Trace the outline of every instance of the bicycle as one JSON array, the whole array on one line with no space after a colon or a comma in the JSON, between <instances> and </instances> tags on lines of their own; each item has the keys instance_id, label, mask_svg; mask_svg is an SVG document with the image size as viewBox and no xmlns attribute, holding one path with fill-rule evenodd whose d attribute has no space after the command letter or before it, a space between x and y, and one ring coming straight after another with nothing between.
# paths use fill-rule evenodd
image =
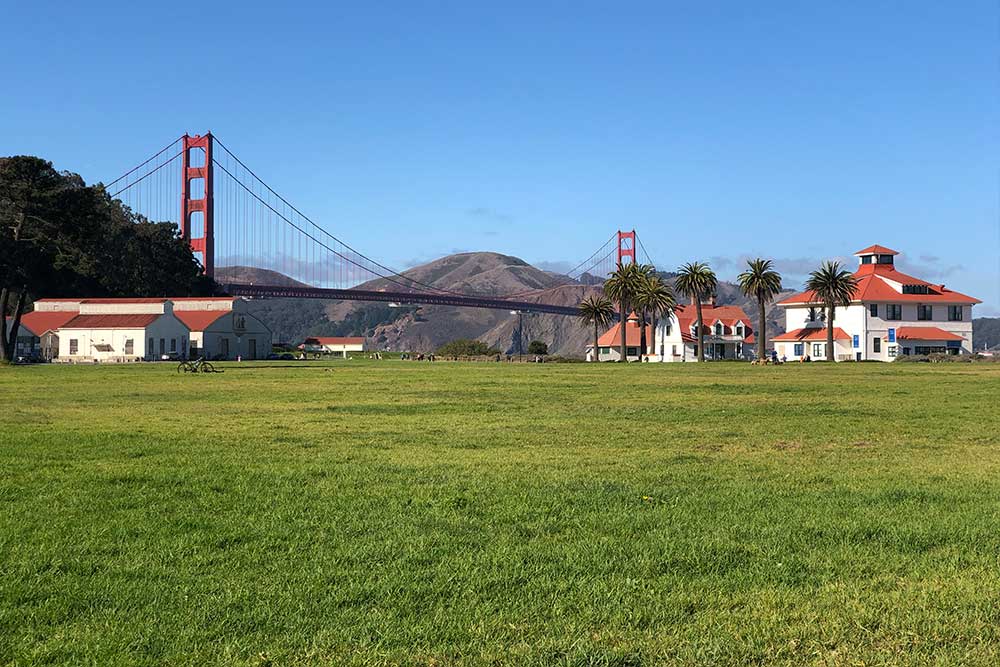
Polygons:
<instances>
[{"instance_id":1,"label":"bicycle","mask_svg":"<svg viewBox=\"0 0 1000 667\"><path fill-rule=\"evenodd\" d=\"M197 372L208 373L222 372L221 371L217 371L211 363L204 360L204 357L200 357L193 361L183 361L178 365L177 370L178 373L184 372L199 373Z\"/></svg>"}]
</instances>

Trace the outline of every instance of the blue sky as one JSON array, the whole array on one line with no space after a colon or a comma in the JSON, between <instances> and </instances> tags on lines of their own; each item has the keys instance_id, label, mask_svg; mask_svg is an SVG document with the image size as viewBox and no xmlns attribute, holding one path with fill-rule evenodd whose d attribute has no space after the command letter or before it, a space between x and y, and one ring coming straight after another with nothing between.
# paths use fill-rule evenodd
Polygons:
<instances>
[{"instance_id":1,"label":"blue sky","mask_svg":"<svg viewBox=\"0 0 1000 667\"><path fill-rule=\"evenodd\" d=\"M399 268L457 250L495 250L554 267L584 259L617 228L634 229L663 269L694 259L710 260L722 277L733 277L746 254L774 257L793 286L822 258L845 256L874 242L905 252L903 268L984 299L977 314L1000 314L1000 144L998 92L1000 10L995 1L967 2L729 3L455 3L429 2L337 4L157 3L8 3L1 30L0 154L38 154L93 181L110 180L181 133L213 131L263 177L311 217L363 251Z\"/></svg>"}]
</instances>

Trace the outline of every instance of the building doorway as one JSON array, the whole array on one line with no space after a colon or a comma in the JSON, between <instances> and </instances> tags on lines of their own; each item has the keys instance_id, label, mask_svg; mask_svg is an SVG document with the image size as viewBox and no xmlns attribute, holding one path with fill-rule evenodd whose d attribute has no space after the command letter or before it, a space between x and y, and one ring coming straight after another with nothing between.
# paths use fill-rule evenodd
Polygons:
<instances>
[{"instance_id":1,"label":"building doorway","mask_svg":"<svg viewBox=\"0 0 1000 667\"><path fill-rule=\"evenodd\" d=\"M249 339L249 343L248 356L250 360L256 359L257 355L256 339Z\"/></svg>"}]
</instances>

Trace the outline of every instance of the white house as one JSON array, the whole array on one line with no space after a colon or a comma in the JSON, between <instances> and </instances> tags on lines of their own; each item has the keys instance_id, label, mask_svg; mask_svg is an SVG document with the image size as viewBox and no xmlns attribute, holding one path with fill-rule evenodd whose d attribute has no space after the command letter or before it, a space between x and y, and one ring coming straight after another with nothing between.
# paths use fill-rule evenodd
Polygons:
<instances>
[{"instance_id":1,"label":"white house","mask_svg":"<svg viewBox=\"0 0 1000 667\"><path fill-rule=\"evenodd\" d=\"M195 358L201 356L212 359L237 359L250 360L266 358L271 351L272 334L264 323L246 312L246 300L232 297L193 298L174 298L174 314L190 329L190 357Z\"/></svg>"},{"instance_id":2,"label":"white house","mask_svg":"<svg viewBox=\"0 0 1000 667\"><path fill-rule=\"evenodd\" d=\"M349 353L355 352L360 353L364 351L365 337L308 337L299 348L308 353L329 354L336 357L347 357Z\"/></svg>"},{"instance_id":3,"label":"white house","mask_svg":"<svg viewBox=\"0 0 1000 667\"><path fill-rule=\"evenodd\" d=\"M891 361L900 356L936 353L959 354L972 352L972 306L981 302L977 299L895 270L894 259L899 253L883 246L874 245L857 252L859 267L854 275L859 282L850 306L836 308L834 326L835 359L840 360L868 360ZM778 356L796 360L809 356L815 359L826 359L826 326L823 306L814 293L806 291L787 298L777 304L785 309L786 333L773 338Z\"/></svg>"},{"instance_id":4,"label":"white house","mask_svg":"<svg viewBox=\"0 0 1000 667\"><path fill-rule=\"evenodd\" d=\"M123 301L116 299L87 299L79 302L79 313L58 328L58 361L76 362L156 360L168 355L184 358L187 354L189 330L173 313L172 301L152 298Z\"/></svg>"},{"instance_id":5,"label":"white house","mask_svg":"<svg viewBox=\"0 0 1000 667\"><path fill-rule=\"evenodd\" d=\"M738 306L732 305L718 306L713 302L702 304L703 337L706 360L743 359L750 353L755 339L749 316ZM695 305L679 305L670 318L660 321L657 327L653 360L668 362L697 361L697 310Z\"/></svg>"}]
</instances>

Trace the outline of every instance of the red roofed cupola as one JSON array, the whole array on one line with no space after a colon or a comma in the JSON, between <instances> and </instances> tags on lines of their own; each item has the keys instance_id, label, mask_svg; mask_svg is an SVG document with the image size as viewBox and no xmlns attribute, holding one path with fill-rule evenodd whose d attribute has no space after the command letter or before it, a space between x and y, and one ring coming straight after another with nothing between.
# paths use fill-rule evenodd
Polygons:
<instances>
[{"instance_id":1,"label":"red roofed cupola","mask_svg":"<svg viewBox=\"0 0 1000 667\"><path fill-rule=\"evenodd\" d=\"M894 256L900 253L896 251L876 244L856 252L855 254L859 259L861 265L887 265L892 266L894 262Z\"/></svg>"}]
</instances>

